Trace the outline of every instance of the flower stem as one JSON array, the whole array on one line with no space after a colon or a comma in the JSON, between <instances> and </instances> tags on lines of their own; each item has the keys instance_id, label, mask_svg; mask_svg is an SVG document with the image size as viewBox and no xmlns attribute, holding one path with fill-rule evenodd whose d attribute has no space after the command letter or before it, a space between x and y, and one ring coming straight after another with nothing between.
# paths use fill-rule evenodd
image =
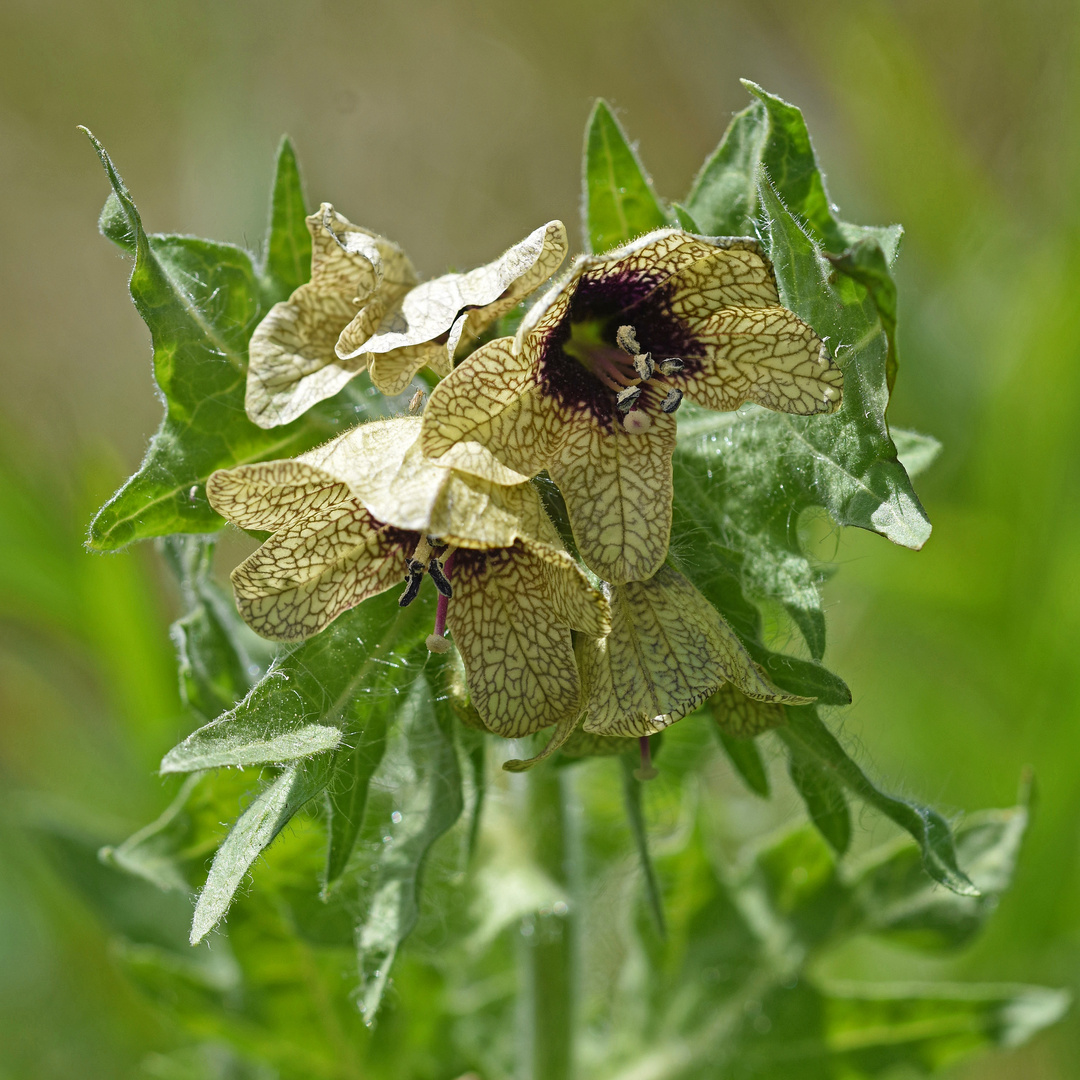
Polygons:
<instances>
[{"instance_id":1,"label":"flower stem","mask_svg":"<svg viewBox=\"0 0 1080 1080\"><path fill-rule=\"evenodd\" d=\"M574 1074L576 936L573 913L568 902L562 902L534 914L531 934L523 940L521 954L527 1035L523 1074L529 1080L571 1080ZM568 898L570 893L571 829L565 773L548 765L528 772L527 813L534 839L534 855L539 866Z\"/></svg>"}]
</instances>

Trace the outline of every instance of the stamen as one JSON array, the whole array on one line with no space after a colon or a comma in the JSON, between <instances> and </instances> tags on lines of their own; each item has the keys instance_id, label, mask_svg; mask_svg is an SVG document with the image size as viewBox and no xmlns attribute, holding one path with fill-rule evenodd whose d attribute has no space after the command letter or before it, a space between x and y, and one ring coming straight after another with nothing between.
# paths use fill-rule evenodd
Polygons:
<instances>
[{"instance_id":1,"label":"stamen","mask_svg":"<svg viewBox=\"0 0 1080 1080\"><path fill-rule=\"evenodd\" d=\"M440 576L445 575L443 579L446 585L446 592L441 589L436 611L436 618L434 632L425 640L429 652L442 653L448 652L452 644L445 636L448 604L451 594L449 579L454 558L454 552L452 549L441 569Z\"/></svg>"},{"instance_id":2,"label":"stamen","mask_svg":"<svg viewBox=\"0 0 1080 1080\"><path fill-rule=\"evenodd\" d=\"M429 562L428 567L428 572L431 577L436 588L443 598L449 599L452 598L452 589L449 581L445 575L444 571L444 567L434 555Z\"/></svg>"},{"instance_id":3,"label":"stamen","mask_svg":"<svg viewBox=\"0 0 1080 1080\"><path fill-rule=\"evenodd\" d=\"M640 781L645 781L653 779L659 775L657 769L652 765L651 758L650 736L640 736L639 741L641 760L641 766L633 772L634 777Z\"/></svg>"},{"instance_id":4,"label":"stamen","mask_svg":"<svg viewBox=\"0 0 1080 1080\"><path fill-rule=\"evenodd\" d=\"M642 433L648 430L651 426L651 418L644 410L637 408L632 408L623 418L622 422L625 430L632 434Z\"/></svg>"},{"instance_id":5,"label":"stamen","mask_svg":"<svg viewBox=\"0 0 1080 1080\"><path fill-rule=\"evenodd\" d=\"M642 381L647 381L652 377L656 366L653 361L650 353L645 353L634 356L633 365L636 372Z\"/></svg>"},{"instance_id":6,"label":"stamen","mask_svg":"<svg viewBox=\"0 0 1080 1080\"><path fill-rule=\"evenodd\" d=\"M673 357L661 361L658 366L662 374L667 375L676 374L684 370L685 365L682 359Z\"/></svg>"},{"instance_id":7,"label":"stamen","mask_svg":"<svg viewBox=\"0 0 1080 1080\"><path fill-rule=\"evenodd\" d=\"M642 351L636 337L636 333L634 327L629 325L625 325L618 328L616 335L616 342L621 349L630 355L635 357L641 353Z\"/></svg>"},{"instance_id":8,"label":"stamen","mask_svg":"<svg viewBox=\"0 0 1080 1080\"><path fill-rule=\"evenodd\" d=\"M406 577L407 585L405 590L399 598L399 606L405 607L412 603L418 595L423 581L423 569L422 565L417 569L413 569L414 562L410 559L409 570Z\"/></svg>"},{"instance_id":9,"label":"stamen","mask_svg":"<svg viewBox=\"0 0 1080 1080\"><path fill-rule=\"evenodd\" d=\"M683 399L683 392L673 387L668 393L660 407L664 413L674 413L679 407Z\"/></svg>"},{"instance_id":10,"label":"stamen","mask_svg":"<svg viewBox=\"0 0 1080 1080\"><path fill-rule=\"evenodd\" d=\"M616 401L616 405L620 412L626 413L631 409L641 394L641 386L632 386L621 391L617 394Z\"/></svg>"}]
</instances>

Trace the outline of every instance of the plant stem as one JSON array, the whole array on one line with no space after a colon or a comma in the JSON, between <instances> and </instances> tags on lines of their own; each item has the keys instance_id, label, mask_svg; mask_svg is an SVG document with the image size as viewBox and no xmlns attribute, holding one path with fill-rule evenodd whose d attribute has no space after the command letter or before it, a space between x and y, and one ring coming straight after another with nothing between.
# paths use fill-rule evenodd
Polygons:
<instances>
[{"instance_id":1,"label":"plant stem","mask_svg":"<svg viewBox=\"0 0 1080 1080\"><path fill-rule=\"evenodd\" d=\"M526 1028L524 1073L528 1080L569 1080L573 1078L576 946L574 915L568 904L558 904L552 909L542 909L533 916L532 933L523 940L521 951ZM534 769L528 775L527 814L534 841L534 855L538 866L569 896L571 851L570 830L565 775L548 765Z\"/></svg>"}]
</instances>

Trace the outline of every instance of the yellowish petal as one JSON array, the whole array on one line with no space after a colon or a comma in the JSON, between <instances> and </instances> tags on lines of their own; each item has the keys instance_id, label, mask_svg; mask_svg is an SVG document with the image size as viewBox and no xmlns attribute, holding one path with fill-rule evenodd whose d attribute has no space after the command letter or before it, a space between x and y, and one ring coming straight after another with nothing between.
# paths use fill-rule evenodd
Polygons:
<instances>
[{"instance_id":1,"label":"yellowish petal","mask_svg":"<svg viewBox=\"0 0 1080 1080\"><path fill-rule=\"evenodd\" d=\"M578 727L560 748L563 755L568 758L602 757L613 756L632 750L638 750L638 739L613 736L605 736L586 731L582 727Z\"/></svg>"},{"instance_id":2,"label":"yellowish petal","mask_svg":"<svg viewBox=\"0 0 1080 1080\"><path fill-rule=\"evenodd\" d=\"M264 429L290 422L318 402L336 393L366 365L359 363L340 364L333 349L343 328L352 321L374 329L415 279L411 265L396 245L347 221L327 203L306 219L313 243L311 280L294 291L289 300L275 305L253 333L249 348L249 365L245 407L250 419Z\"/></svg>"},{"instance_id":3,"label":"yellowish petal","mask_svg":"<svg viewBox=\"0 0 1080 1080\"><path fill-rule=\"evenodd\" d=\"M359 497L391 485L407 453L420 435L420 417L405 417L359 424L336 438L298 457L300 463L316 468L348 486L351 492Z\"/></svg>"},{"instance_id":4,"label":"yellowish petal","mask_svg":"<svg viewBox=\"0 0 1080 1080\"><path fill-rule=\"evenodd\" d=\"M262 531L274 531L309 512L329 508L349 498L349 490L347 486L320 469L296 460L279 461L237 466L226 470L218 470L209 477L206 488L208 500L217 512L241 528Z\"/></svg>"},{"instance_id":5,"label":"yellowish petal","mask_svg":"<svg viewBox=\"0 0 1080 1080\"><path fill-rule=\"evenodd\" d=\"M564 720L579 711L580 688L569 627L554 617L545 597L545 562L519 545L511 549L456 555L452 578L454 594L448 608L448 624L463 661L472 700L488 729L508 739L521 737Z\"/></svg>"},{"instance_id":6,"label":"yellowish petal","mask_svg":"<svg viewBox=\"0 0 1080 1080\"><path fill-rule=\"evenodd\" d=\"M589 689L588 716L585 731L628 737L656 733L691 712L728 681L750 696L767 701L805 702L778 689L765 678L728 624L687 579L666 565L651 580L632 582L611 588L612 632L604 640L583 640L581 649L582 679Z\"/></svg>"},{"instance_id":7,"label":"yellowish petal","mask_svg":"<svg viewBox=\"0 0 1080 1080\"><path fill-rule=\"evenodd\" d=\"M540 752L528 759L514 759L506 761L503 765L504 770L512 772L522 772L530 769L548 758L558 750L563 747L579 727L584 714L579 715L576 710L564 717L556 726L548 742Z\"/></svg>"},{"instance_id":8,"label":"yellowish petal","mask_svg":"<svg viewBox=\"0 0 1080 1080\"><path fill-rule=\"evenodd\" d=\"M842 402L843 375L820 338L810 326L784 307L729 307L710 312L705 307L694 308L689 300L680 314L704 352L701 358L688 359L685 371L669 379L690 399L707 408L722 411L734 410L748 400L773 410L799 415L836 411Z\"/></svg>"},{"instance_id":9,"label":"yellowish petal","mask_svg":"<svg viewBox=\"0 0 1080 1080\"><path fill-rule=\"evenodd\" d=\"M510 309L551 275L565 257L567 247L565 229L561 222L553 221L538 229L494 261L467 273L448 274L417 286L405 295L399 307L390 312L374 336L354 348L344 337L338 344L339 355L348 360L361 350L368 354L396 354L386 365L371 361L372 378L377 387L407 385L420 366L431 365L444 374L451 366L454 349L463 333L477 334L499 315ZM466 323L455 327L462 313L467 313ZM456 330L452 346L448 338ZM415 348L427 344L427 350ZM441 352L441 358L431 354Z\"/></svg>"},{"instance_id":10,"label":"yellowish petal","mask_svg":"<svg viewBox=\"0 0 1080 1080\"><path fill-rule=\"evenodd\" d=\"M556 531L552 525L540 544L529 538L522 538L520 543L544 563L543 576L546 599L555 615L572 628L595 637L603 637L611 631L611 610L607 599L589 583L588 579L574 560L563 550Z\"/></svg>"},{"instance_id":11,"label":"yellowish petal","mask_svg":"<svg viewBox=\"0 0 1080 1080\"><path fill-rule=\"evenodd\" d=\"M489 449L505 465L523 475L533 476L544 469L562 435L562 424L548 399L541 393L537 381L537 367L528 341L522 352L515 352L513 338L500 338L481 346L434 388L424 413L422 446L426 455L438 459L459 442L475 442Z\"/></svg>"},{"instance_id":12,"label":"yellowish petal","mask_svg":"<svg viewBox=\"0 0 1080 1080\"><path fill-rule=\"evenodd\" d=\"M412 538L379 524L357 500L351 500L325 510L315 511L280 530L231 573L240 614L257 633L273 640L300 640L318 633L345 610L403 581Z\"/></svg>"},{"instance_id":13,"label":"yellowish petal","mask_svg":"<svg viewBox=\"0 0 1080 1080\"><path fill-rule=\"evenodd\" d=\"M756 700L748 697L729 683L725 683L709 700L708 704L719 727L727 734L740 738L752 738L767 730L786 724L786 719L783 706L777 702Z\"/></svg>"},{"instance_id":14,"label":"yellowish petal","mask_svg":"<svg viewBox=\"0 0 1080 1080\"><path fill-rule=\"evenodd\" d=\"M548 469L565 500L574 537L583 560L600 578L615 583L650 578L667 556L672 512L672 459L676 435L676 416L655 410L651 415L651 426L644 433L632 434L616 422L609 430L586 415L569 416L563 427L564 438L557 457L548 462Z\"/></svg>"},{"instance_id":15,"label":"yellowish petal","mask_svg":"<svg viewBox=\"0 0 1080 1080\"><path fill-rule=\"evenodd\" d=\"M367 365L373 385L384 395L395 396L404 392L418 371L427 366L441 376L448 374L451 364L446 345L435 342L426 343L399 348L382 354L365 352L353 360L340 360L343 365L363 360Z\"/></svg>"}]
</instances>

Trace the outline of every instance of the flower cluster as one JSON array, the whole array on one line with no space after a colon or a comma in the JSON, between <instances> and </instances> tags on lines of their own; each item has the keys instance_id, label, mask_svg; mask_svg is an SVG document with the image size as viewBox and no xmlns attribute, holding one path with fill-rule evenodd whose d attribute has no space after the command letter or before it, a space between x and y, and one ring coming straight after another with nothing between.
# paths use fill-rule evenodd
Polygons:
<instances>
[{"instance_id":1,"label":"flower cluster","mask_svg":"<svg viewBox=\"0 0 1080 1080\"><path fill-rule=\"evenodd\" d=\"M206 490L215 509L243 528L271 532L270 538L232 574L241 615L259 634L286 642L311 636L367 597L405 583L399 603L409 605L430 577L439 599L429 649L459 649L474 712L488 730L512 738L555 726L544 756L563 744L646 737L686 715L725 686L743 699L772 704L803 701L773 686L719 613L667 560L672 517L672 463L679 406L687 399L706 409L733 410L746 402L797 415L834 411L841 404L842 374L814 330L781 304L771 266L754 240L704 238L676 229L659 230L604 255L583 257L529 310L517 333L469 349L483 332L554 275L566 256L565 228L549 222L485 267L421 283L398 246L350 223L326 204L307 220L313 238L312 279L270 312L252 336L246 404L251 420L265 427L288 422L365 370L382 393L400 395L423 367L438 379L422 415L367 423L296 459L240 466L213 474ZM531 480L546 471L564 499L577 558L566 552Z\"/></svg>"}]
</instances>

